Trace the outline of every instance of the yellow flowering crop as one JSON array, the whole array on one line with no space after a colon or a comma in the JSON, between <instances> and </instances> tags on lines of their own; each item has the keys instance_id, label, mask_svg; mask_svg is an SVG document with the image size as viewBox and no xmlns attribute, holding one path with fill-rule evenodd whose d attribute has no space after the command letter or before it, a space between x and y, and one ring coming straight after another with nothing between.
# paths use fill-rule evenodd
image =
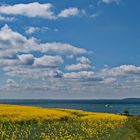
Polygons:
<instances>
[{"instance_id":1,"label":"yellow flowering crop","mask_svg":"<svg viewBox=\"0 0 140 140\"><path fill-rule=\"evenodd\" d=\"M12 105L0 105L0 140L82 140L95 139L100 140L103 136L111 134L110 133L110 131L112 131L119 127L124 126L123 125L127 119L127 118L128 117L119 115L103 113L98 113L86 112L78 110L60 109L49 109L37 107L20 106Z\"/></svg>"}]
</instances>

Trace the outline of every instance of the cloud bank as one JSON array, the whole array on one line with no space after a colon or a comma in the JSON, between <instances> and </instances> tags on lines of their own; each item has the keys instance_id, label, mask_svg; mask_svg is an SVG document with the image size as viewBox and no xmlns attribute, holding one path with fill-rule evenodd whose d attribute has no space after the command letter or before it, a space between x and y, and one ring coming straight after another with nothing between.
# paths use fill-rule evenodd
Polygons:
<instances>
[{"instance_id":1,"label":"cloud bank","mask_svg":"<svg viewBox=\"0 0 140 140\"><path fill-rule=\"evenodd\" d=\"M44 3L34 2L32 3L23 4L7 5L1 5L0 8L0 14L9 15L13 15L17 16L15 15L25 16L31 18L41 18L52 19L65 18L73 16L76 16L82 14L82 10L79 9L75 7L69 7L59 12L61 13L55 13L54 8L54 6L50 3Z\"/></svg>"}]
</instances>

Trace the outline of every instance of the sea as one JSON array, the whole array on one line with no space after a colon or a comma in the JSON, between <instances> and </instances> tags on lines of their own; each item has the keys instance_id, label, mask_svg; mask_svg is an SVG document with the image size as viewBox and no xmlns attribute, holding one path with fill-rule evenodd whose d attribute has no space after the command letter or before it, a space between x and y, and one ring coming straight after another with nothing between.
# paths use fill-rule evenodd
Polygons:
<instances>
[{"instance_id":1,"label":"sea","mask_svg":"<svg viewBox=\"0 0 140 140\"><path fill-rule=\"evenodd\" d=\"M46 108L60 108L71 109L82 110L92 112L100 112L109 113L122 114L126 109L130 114L135 115L140 115L140 99L132 99L114 100L75 100L64 100L56 99L58 100L44 99L14 99L2 100L4 99L0 100L0 104L12 104L19 105L30 106L34 106Z\"/></svg>"}]
</instances>

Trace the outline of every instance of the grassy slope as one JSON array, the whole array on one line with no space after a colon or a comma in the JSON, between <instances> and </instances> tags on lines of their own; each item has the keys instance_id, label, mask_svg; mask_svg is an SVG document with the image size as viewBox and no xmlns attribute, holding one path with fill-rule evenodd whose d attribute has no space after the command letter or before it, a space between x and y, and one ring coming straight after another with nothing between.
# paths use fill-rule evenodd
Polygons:
<instances>
[{"instance_id":1,"label":"grassy slope","mask_svg":"<svg viewBox=\"0 0 140 140\"><path fill-rule=\"evenodd\" d=\"M13 105L0 105L0 139L3 140L7 139L8 140L24 140L28 139L33 140L35 139L40 140L44 140L57 139L62 140L67 139L94 140L121 140L140 140L140 117L128 117L119 115L103 113L96 113L80 111L75 110L57 109L48 109L36 107L19 106Z\"/></svg>"}]
</instances>

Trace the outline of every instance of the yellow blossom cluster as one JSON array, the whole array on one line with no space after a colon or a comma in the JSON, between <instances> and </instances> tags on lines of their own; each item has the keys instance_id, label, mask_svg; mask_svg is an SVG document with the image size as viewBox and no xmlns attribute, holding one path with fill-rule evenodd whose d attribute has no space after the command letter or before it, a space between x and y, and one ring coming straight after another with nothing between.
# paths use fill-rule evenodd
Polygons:
<instances>
[{"instance_id":1,"label":"yellow blossom cluster","mask_svg":"<svg viewBox=\"0 0 140 140\"><path fill-rule=\"evenodd\" d=\"M123 126L127 119L127 117L125 116L112 114L102 113L86 112L78 110L60 109L49 109L37 107L20 106L12 105L0 105L0 140L87 140L89 139L100 140L105 136L109 136L111 132L118 128Z\"/></svg>"}]
</instances>

